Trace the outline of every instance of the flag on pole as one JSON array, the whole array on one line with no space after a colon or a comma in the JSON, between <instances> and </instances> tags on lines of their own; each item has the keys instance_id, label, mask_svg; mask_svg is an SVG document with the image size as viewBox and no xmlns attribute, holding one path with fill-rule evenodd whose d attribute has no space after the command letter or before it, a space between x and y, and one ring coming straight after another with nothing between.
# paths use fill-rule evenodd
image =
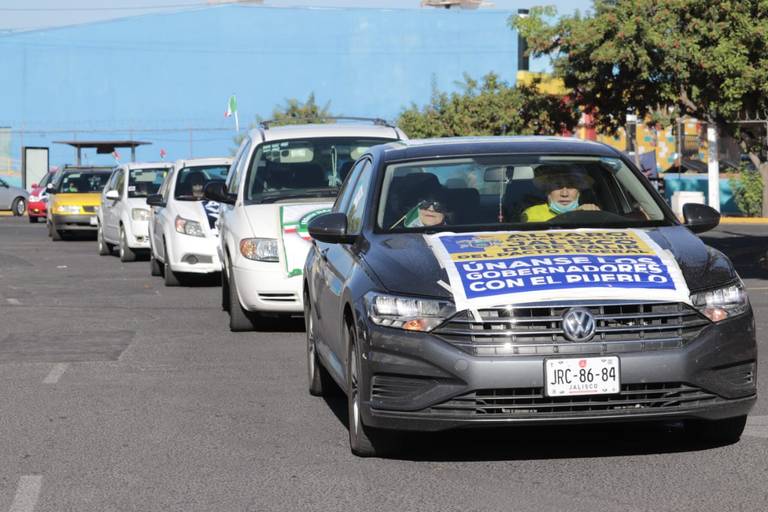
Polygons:
<instances>
[{"instance_id":1,"label":"flag on pole","mask_svg":"<svg viewBox=\"0 0 768 512\"><path fill-rule=\"evenodd\" d=\"M114 150L112 153L112 155L117 163L118 162L120 161L120 156L117 150Z\"/></svg>"},{"instance_id":2,"label":"flag on pole","mask_svg":"<svg viewBox=\"0 0 768 512\"><path fill-rule=\"evenodd\" d=\"M234 116L235 120L236 131L240 132L239 131L239 120L238 116L236 96L233 94L229 99L227 106L227 109L225 113L225 117L229 117Z\"/></svg>"},{"instance_id":3,"label":"flag on pole","mask_svg":"<svg viewBox=\"0 0 768 512\"><path fill-rule=\"evenodd\" d=\"M165 160L164 159L167 154L165 149L163 148L161 148L160 151L160 156L161 160Z\"/></svg>"}]
</instances>

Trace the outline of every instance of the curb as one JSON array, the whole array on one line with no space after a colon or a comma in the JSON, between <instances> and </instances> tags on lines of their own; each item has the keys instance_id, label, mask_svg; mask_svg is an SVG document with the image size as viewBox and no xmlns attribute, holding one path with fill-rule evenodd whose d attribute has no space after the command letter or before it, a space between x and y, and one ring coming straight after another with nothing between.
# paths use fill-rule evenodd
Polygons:
<instances>
[{"instance_id":1,"label":"curb","mask_svg":"<svg viewBox=\"0 0 768 512\"><path fill-rule=\"evenodd\" d=\"M4 211L0 211L0 217L5 216L13 216L13 214L10 210L8 211L2 210Z\"/></svg>"},{"instance_id":2,"label":"curb","mask_svg":"<svg viewBox=\"0 0 768 512\"><path fill-rule=\"evenodd\" d=\"M721 217L720 224L747 224L768 225L768 218L764 217Z\"/></svg>"}]
</instances>

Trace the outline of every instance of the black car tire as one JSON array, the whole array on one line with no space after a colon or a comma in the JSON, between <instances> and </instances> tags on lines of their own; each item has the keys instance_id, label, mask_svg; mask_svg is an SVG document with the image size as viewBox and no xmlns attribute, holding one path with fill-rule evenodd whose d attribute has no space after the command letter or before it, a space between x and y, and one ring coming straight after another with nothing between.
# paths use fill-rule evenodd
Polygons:
<instances>
[{"instance_id":1,"label":"black car tire","mask_svg":"<svg viewBox=\"0 0 768 512\"><path fill-rule=\"evenodd\" d=\"M338 389L327 370L320 361L316 351L314 335L314 322L308 296L305 293L304 300L304 312L307 349L308 392L313 396L329 396L333 394L333 391Z\"/></svg>"},{"instance_id":2,"label":"black car tire","mask_svg":"<svg viewBox=\"0 0 768 512\"><path fill-rule=\"evenodd\" d=\"M110 255L112 252L111 246L104 241L103 236L101 225L99 225L97 229L97 238L98 254L102 256Z\"/></svg>"},{"instance_id":3,"label":"black car tire","mask_svg":"<svg viewBox=\"0 0 768 512\"><path fill-rule=\"evenodd\" d=\"M229 298L230 332L244 332L256 330L253 319L254 314L244 309L241 304L238 296L236 284L233 277L233 274L230 270L228 284Z\"/></svg>"},{"instance_id":4,"label":"black car tire","mask_svg":"<svg viewBox=\"0 0 768 512\"><path fill-rule=\"evenodd\" d=\"M399 437L396 431L376 429L364 425L360 412L361 400L359 385L362 359L360 354L359 347L353 327L348 324L345 329L346 337L345 341L348 347L347 390L349 439L350 447L353 454L362 457L384 456L395 451L399 444Z\"/></svg>"},{"instance_id":5,"label":"black car tire","mask_svg":"<svg viewBox=\"0 0 768 512\"><path fill-rule=\"evenodd\" d=\"M14 216L23 216L26 211L26 200L22 197L17 197L12 204L12 211Z\"/></svg>"},{"instance_id":6,"label":"black car tire","mask_svg":"<svg viewBox=\"0 0 768 512\"><path fill-rule=\"evenodd\" d=\"M165 286L169 287L173 287L180 286L180 281L177 275L171 268L168 255L167 248L164 243L164 259L163 270L164 282Z\"/></svg>"},{"instance_id":7,"label":"black car tire","mask_svg":"<svg viewBox=\"0 0 768 512\"><path fill-rule=\"evenodd\" d=\"M221 284L221 305L222 311L226 311L229 312L230 308L230 294L228 277L226 268L223 268L220 274Z\"/></svg>"},{"instance_id":8,"label":"black car tire","mask_svg":"<svg viewBox=\"0 0 768 512\"><path fill-rule=\"evenodd\" d=\"M693 438L709 443L726 444L730 444L738 442L746 425L747 415L709 421L705 420L688 420L685 424L686 433Z\"/></svg>"},{"instance_id":9,"label":"black car tire","mask_svg":"<svg viewBox=\"0 0 768 512\"><path fill-rule=\"evenodd\" d=\"M136 253L128 246L125 231L121 225L120 232L119 254L121 262L131 262L136 260Z\"/></svg>"},{"instance_id":10,"label":"black car tire","mask_svg":"<svg viewBox=\"0 0 768 512\"><path fill-rule=\"evenodd\" d=\"M150 247L150 272L152 276L163 276L162 269L160 262L155 258L153 249Z\"/></svg>"}]
</instances>

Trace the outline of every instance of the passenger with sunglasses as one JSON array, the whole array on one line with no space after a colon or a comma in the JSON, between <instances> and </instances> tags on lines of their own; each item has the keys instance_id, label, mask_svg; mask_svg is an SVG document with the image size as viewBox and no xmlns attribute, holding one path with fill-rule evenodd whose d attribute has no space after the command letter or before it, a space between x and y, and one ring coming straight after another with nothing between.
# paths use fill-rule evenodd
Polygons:
<instances>
[{"instance_id":1,"label":"passenger with sunglasses","mask_svg":"<svg viewBox=\"0 0 768 512\"><path fill-rule=\"evenodd\" d=\"M585 170L571 167L550 165L541 165L534 170L534 184L545 192L547 197L547 203L532 206L523 211L521 218L522 222L546 222L562 214L574 211L600 211L599 207L593 203L580 204L579 199L582 191L590 189L594 181Z\"/></svg>"},{"instance_id":2,"label":"passenger with sunglasses","mask_svg":"<svg viewBox=\"0 0 768 512\"><path fill-rule=\"evenodd\" d=\"M428 227L445 225L447 223L448 211L444 202L432 196L421 200L393 225L393 228L401 225L407 228Z\"/></svg>"}]
</instances>

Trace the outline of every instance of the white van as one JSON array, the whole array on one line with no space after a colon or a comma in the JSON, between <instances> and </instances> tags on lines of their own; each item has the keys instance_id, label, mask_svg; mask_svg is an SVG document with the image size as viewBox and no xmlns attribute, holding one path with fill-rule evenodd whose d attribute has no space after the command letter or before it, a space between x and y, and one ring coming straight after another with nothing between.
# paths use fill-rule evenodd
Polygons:
<instances>
[{"instance_id":1,"label":"white van","mask_svg":"<svg viewBox=\"0 0 768 512\"><path fill-rule=\"evenodd\" d=\"M356 159L371 146L407 138L401 130L380 120L354 118L352 122L337 121L331 124L312 124L271 127L268 122L251 131L242 141L226 183L206 187L206 197L222 203L219 225L219 256L223 265L222 280L222 307L230 312L230 329L235 332L254 329L260 313L279 314L301 314L303 310L302 283L301 274L310 244L306 228L311 218L330 209L341 185Z\"/></svg>"}]
</instances>

